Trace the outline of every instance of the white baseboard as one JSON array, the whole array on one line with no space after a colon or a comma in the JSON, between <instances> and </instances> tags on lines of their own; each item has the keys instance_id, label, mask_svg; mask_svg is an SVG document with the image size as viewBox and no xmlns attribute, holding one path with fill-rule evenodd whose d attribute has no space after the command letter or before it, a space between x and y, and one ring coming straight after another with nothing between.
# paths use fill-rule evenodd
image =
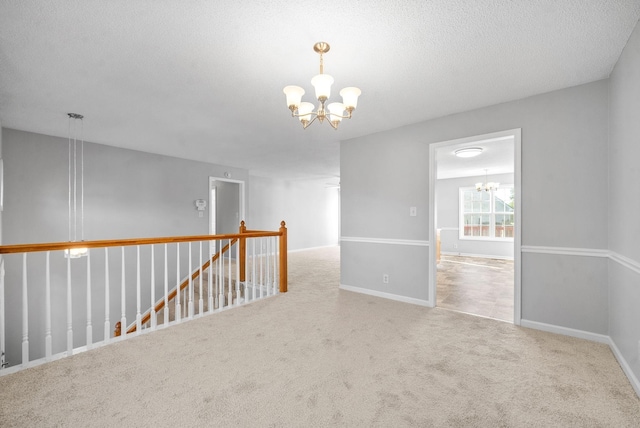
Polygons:
<instances>
[{"instance_id":1,"label":"white baseboard","mask_svg":"<svg viewBox=\"0 0 640 428\"><path fill-rule=\"evenodd\" d=\"M524 327L554 333L577 338L584 339L600 343L610 344L610 340L609 336L570 328L533 321L521 319L521 327Z\"/></svg>"},{"instance_id":2,"label":"white baseboard","mask_svg":"<svg viewBox=\"0 0 640 428\"><path fill-rule=\"evenodd\" d=\"M443 255L460 256L466 257L483 258L493 259L510 260L514 260L514 256L504 256L492 255L480 254L476 254L457 252L449 252L441 251L442 256Z\"/></svg>"},{"instance_id":3,"label":"white baseboard","mask_svg":"<svg viewBox=\"0 0 640 428\"><path fill-rule=\"evenodd\" d=\"M428 307L432 307L434 306L431 301L413 298L399 295L372 290L363 288L340 284L339 288L343 290L384 298L397 301Z\"/></svg>"},{"instance_id":4,"label":"white baseboard","mask_svg":"<svg viewBox=\"0 0 640 428\"><path fill-rule=\"evenodd\" d=\"M639 398L640 396L640 382L613 340L610 336L594 333L563 327L522 319L520 326L583 339L584 339L608 345Z\"/></svg>"},{"instance_id":5,"label":"white baseboard","mask_svg":"<svg viewBox=\"0 0 640 428\"><path fill-rule=\"evenodd\" d=\"M640 382L625 359L613 340L609 336L609 341L608 343L614 355L618 361L625 374L629 380L637 395L640 397Z\"/></svg>"},{"instance_id":6,"label":"white baseboard","mask_svg":"<svg viewBox=\"0 0 640 428\"><path fill-rule=\"evenodd\" d=\"M311 250L322 249L327 248L331 248L340 247L339 243L334 243L336 244L329 244L324 246L308 247L297 249L289 250L286 252L290 253L294 253L306 251Z\"/></svg>"}]
</instances>

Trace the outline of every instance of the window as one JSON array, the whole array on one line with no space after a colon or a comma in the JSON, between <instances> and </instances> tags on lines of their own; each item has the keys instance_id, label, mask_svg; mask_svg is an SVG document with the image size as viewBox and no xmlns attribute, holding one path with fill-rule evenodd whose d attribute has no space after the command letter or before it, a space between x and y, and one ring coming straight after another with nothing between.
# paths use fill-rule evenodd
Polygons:
<instances>
[{"instance_id":1,"label":"window","mask_svg":"<svg viewBox=\"0 0 640 428\"><path fill-rule=\"evenodd\" d=\"M514 235L514 186L507 185L491 191L478 191L474 188L460 188L460 218L459 239L496 240L512 240Z\"/></svg>"}]
</instances>

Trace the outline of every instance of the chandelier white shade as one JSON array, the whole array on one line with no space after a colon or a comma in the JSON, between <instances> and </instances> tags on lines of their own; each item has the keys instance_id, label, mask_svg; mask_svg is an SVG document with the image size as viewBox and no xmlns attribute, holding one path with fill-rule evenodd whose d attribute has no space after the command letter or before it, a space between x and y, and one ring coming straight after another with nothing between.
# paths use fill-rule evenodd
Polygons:
<instances>
[{"instance_id":1,"label":"chandelier white shade","mask_svg":"<svg viewBox=\"0 0 640 428\"><path fill-rule=\"evenodd\" d=\"M286 103L291 112L293 117L297 117L305 129L317 119L321 124L326 118L333 128L336 130L342 119L351 118L353 110L357 107L358 98L361 94L361 90L355 87L346 87L340 91L343 101L342 103L336 102L329 104L325 107L325 102L331 97L331 86L334 82L333 77L323 73L323 54L329 51L330 47L328 43L324 42L319 42L314 45L314 49L320 56L320 73L312 78L311 82L315 90L315 96L319 103L316 112L312 103L302 101L302 97L305 93L304 89L298 86L291 85L284 88L283 91L286 96Z\"/></svg>"}]
</instances>

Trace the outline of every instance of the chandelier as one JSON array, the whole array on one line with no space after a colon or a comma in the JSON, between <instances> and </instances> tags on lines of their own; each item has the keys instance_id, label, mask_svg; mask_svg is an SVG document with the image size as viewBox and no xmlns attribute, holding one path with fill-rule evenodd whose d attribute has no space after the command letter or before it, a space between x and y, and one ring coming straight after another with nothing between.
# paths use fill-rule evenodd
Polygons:
<instances>
[{"instance_id":1,"label":"chandelier","mask_svg":"<svg viewBox=\"0 0 640 428\"><path fill-rule=\"evenodd\" d=\"M311 82L315 89L315 95L319 103L317 110L314 112L314 105L309 102L301 102L302 97L305 93L304 89L298 86L287 86L282 90L286 96L287 107L291 110L293 118L297 116L305 129L317 119L322 123L327 118L329 123L336 131L342 119L350 119L353 111L357 105L358 96L361 94L361 90L355 87L346 87L340 91L343 101L342 103L336 102L330 103L325 107L326 102L330 96L331 85L334 81L333 77L323 72L323 54L327 53L330 49L330 45L325 42L319 42L314 45L314 51L320 55L320 65L319 69L320 73L312 78Z\"/></svg>"},{"instance_id":2,"label":"chandelier","mask_svg":"<svg viewBox=\"0 0 640 428\"><path fill-rule=\"evenodd\" d=\"M487 169L485 169L485 181L483 184L482 182L476 183L476 189L478 192L483 191L483 190L488 192L493 190L497 190L499 186L499 183L495 182L488 182L487 179Z\"/></svg>"}]
</instances>

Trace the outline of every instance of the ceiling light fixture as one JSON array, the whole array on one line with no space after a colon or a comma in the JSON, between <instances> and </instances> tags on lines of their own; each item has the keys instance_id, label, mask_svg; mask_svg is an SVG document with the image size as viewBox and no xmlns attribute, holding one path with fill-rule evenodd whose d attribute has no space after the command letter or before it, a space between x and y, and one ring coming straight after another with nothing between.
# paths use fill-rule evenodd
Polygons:
<instances>
[{"instance_id":1,"label":"ceiling light fixture","mask_svg":"<svg viewBox=\"0 0 640 428\"><path fill-rule=\"evenodd\" d=\"M313 111L314 105L309 102L301 102L302 97L305 93L304 89L298 86L286 86L283 90L286 96L287 107L291 110L293 118L297 116L305 129L317 119L322 123L326 117L330 125L336 130L342 119L346 118L350 119L353 111L357 105L358 98L361 94L361 90L355 87L346 87L339 92L343 99L343 103L335 102L327 105L325 110L325 103L330 96L330 90L334 80L332 76L323 73L323 54L327 53L330 49L330 45L325 42L319 42L314 45L314 51L320 55L320 73L312 78L311 82L315 89L315 93L316 97L320 103L318 107L317 111ZM347 114L343 115L346 110Z\"/></svg>"},{"instance_id":2,"label":"ceiling light fixture","mask_svg":"<svg viewBox=\"0 0 640 428\"><path fill-rule=\"evenodd\" d=\"M479 147L469 147L465 148L462 148L454 151L455 156L463 158L468 158L477 156L482 153L483 149Z\"/></svg>"},{"instance_id":3,"label":"ceiling light fixture","mask_svg":"<svg viewBox=\"0 0 640 428\"><path fill-rule=\"evenodd\" d=\"M483 184L482 182L476 183L476 189L478 192L483 191L483 190L488 192L493 190L497 190L499 186L499 183L495 182L488 182L487 179L487 169L485 169L485 181Z\"/></svg>"},{"instance_id":4,"label":"ceiling light fixture","mask_svg":"<svg viewBox=\"0 0 640 428\"><path fill-rule=\"evenodd\" d=\"M81 137L80 148L80 208L81 213L80 226L81 233L80 240L84 241L83 231L84 219L84 153L83 126L83 115L75 113L68 113L69 121L69 126L68 149L69 154L68 181L69 190L68 195L68 216L69 242L77 242L77 219L78 221L77 206L78 183L77 176L77 139L76 122L80 119L80 133ZM78 258L87 256L88 252L88 248L85 247L81 248L71 248L64 251L65 258ZM73 119L73 161L72 158L72 148L71 125ZM73 211L72 208L72 198L73 200ZM73 241L72 238L72 228L73 230ZM73 187L72 184L72 176L73 178Z\"/></svg>"}]
</instances>

